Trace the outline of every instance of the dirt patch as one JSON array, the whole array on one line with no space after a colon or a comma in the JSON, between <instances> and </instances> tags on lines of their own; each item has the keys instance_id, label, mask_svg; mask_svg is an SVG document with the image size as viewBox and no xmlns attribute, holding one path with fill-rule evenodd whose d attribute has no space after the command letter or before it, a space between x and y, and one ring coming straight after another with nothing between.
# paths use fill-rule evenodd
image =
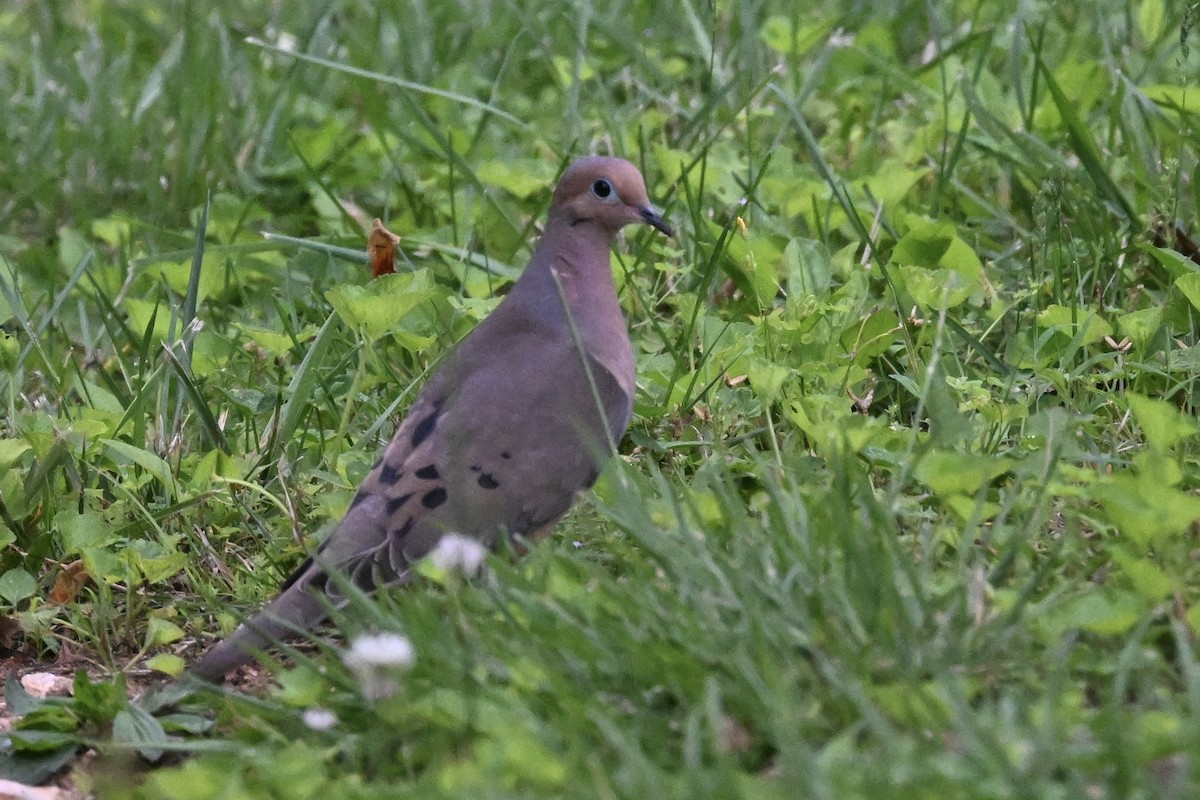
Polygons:
<instances>
[{"instance_id":1,"label":"dirt patch","mask_svg":"<svg viewBox=\"0 0 1200 800\"><path fill-rule=\"evenodd\" d=\"M0 655L0 734L11 730L18 719L10 714L2 688L10 676L18 678L36 676L36 681L25 681L32 686L57 684L54 695L66 696L77 672L82 669L93 682L105 680L113 676L113 671L80 654L77 649L65 645L57 657L50 659L42 658L30 648L23 648ZM14 796L53 800L81 800L95 795L94 790L117 779L126 787L130 779L154 767L135 755L123 754L105 757L90 749L80 750L68 764L34 793ZM268 670L254 664L242 667L230 675L224 686L249 694L263 693L275 684L274 675ZM124 672L127 693L134 703L150 688L168 679L160 673L143 669L135 669ZM202 649L188 641L178 655L191 659ZM136 763L118 763L132 758ZM0 798L7 796L0 791Z\"/></svg>"}]
</instances>

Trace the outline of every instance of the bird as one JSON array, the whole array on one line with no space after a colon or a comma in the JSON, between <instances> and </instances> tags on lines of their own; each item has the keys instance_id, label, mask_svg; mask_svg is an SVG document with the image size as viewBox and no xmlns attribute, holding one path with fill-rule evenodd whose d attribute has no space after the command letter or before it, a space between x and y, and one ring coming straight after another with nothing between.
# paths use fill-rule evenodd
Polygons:
<instances>
[{"instance_id":1,"label":"bird","mask_svg":"<svg viewBox=\"0 0 1200 800\"><path fill-rule=\"evenodd\" d=\"M642 173L622 158L593 156L571 162L556 184L544 229L528 265L493 311L447 353L422 387L390 442L357 491L342 521L282 586L278 595L207 652L186 671L192 677L215 684L289 634L313 631L344 598L340 587L348 583L368 592L409 581L413 565L432 551L446 534L471 537L492 550L508 536L535 542L549 532L582 492L592 487L631 422L635 390L635 357L612 277L610 255L617 233L628 224L647 225L670 237L672 229L649 201ZM345 579L331 579L334 570Z\"/></svg>"}]
</instances>

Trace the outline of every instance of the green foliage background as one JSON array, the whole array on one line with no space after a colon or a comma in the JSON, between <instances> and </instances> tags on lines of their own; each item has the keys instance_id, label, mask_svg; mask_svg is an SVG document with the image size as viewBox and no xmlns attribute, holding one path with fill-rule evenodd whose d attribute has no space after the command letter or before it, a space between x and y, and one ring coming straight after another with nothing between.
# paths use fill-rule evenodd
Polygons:
<instances>
[{"instance_id":1,"label":"green foliage background","mask_svg":"<svg viewBox=\"0 0 1200 800\"><path fill-rule=\"evenodd\" d=\"M1195 797L1200 739L1197 422L1197 143L1193 4L1168 0L1069 2L544 2L76 2L0 8L0 612L21 622L27 646L49 657L67 644L104 667L172 671L261 600L337 520L431 364L488 311L526 260L557 172L576 155L607 151L635 160L678 232L673 242L634 232L612 262L640 359L636 419L617 463L555 539L522 560L493 558L490 578L468 584L438 574L392 596L357 602L343 629L400 631L418 655L392 700L370 703L332 645L282 675L282 688L257 699L216 692L187 697L176 711L126 702L122 683L78 679L75 699L37 704L9 681L7 703L25 715L0 752L6 772L40 780L88 743L102 758L80 781L106 796L187 797ZM403 235L400 274L369 284L361 253L371 217ZM92 579L73 604L46 602L61 565L80 560ZM121 756L196 750L183 765L154 767L135 789ZM330 731L303 722L314 707L336 714Z\"/></svg>"}]
</instances>

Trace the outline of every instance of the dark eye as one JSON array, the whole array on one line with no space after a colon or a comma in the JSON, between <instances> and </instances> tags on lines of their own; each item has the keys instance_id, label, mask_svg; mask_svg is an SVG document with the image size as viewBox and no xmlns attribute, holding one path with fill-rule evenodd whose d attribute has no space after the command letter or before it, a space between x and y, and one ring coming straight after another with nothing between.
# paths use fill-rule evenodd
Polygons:
<instances>
[{"instance_id":1,"label":"dark eye","mask_svg":"<svg viewBox=\"0 0 1200 800\"><path fill-rule=\"evenodd\" d=\"M593 194L602 199L607 199L612 195L613 189L609 181L603 178L595 181L591 187Z\"/></svg>"}]
</instances>

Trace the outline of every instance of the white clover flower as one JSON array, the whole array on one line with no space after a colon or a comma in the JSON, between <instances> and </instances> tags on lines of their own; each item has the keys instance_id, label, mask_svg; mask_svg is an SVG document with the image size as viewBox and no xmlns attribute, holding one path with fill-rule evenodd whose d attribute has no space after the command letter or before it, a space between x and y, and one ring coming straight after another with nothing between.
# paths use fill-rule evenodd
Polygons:
<instances>
[{"instance_id":1,"label":"white clover flower","mask_svg":"<svg viewBox=\"0 0 1200 800\"><path fill-rule=\"evenodd\" d=\"M343 657L343 661L359 680L363 696L369 700L381 700L393 696L400 686L392 676L397 670L410 668L415 661L415 651L410 641L401 635L390 633L360 636L352 642L350 649Z\"/></svg>"},{"instance_id":2,"label":"white clover flower","mask_svg":"<svg viewBox=\"0 0 1200 800\"><path fill-rule=\"evenodd\" d=\"M345 663L352 669L380 667L394 667L409 668L415 661L415 652L410 640L398 634L390 633L360 636L353 641L350 650L344 658Z\"/></svg>"},{"instance_id":3,"label":"white clover flower","mask_svg":"<svg viewBox=\"0 0 1200 800\"><path fill-rule=\"evenodd\" d=\"M453 533L444 535L427 557L432 565L441 570L448 571L457 570L467 577L471 577L478 573L487 552L485 547L474 538Z\"/></svg>"},{"instance_id":4,"label":"white clover flower","mask_svg":"<svg viewBox=\"0 0 1200 800\"><path fill-rule=\"evenodd\" d=\"M336 714L332 710L314 707L306 709L303 713L302 718L305 725L309 728L315 731L326 731L334 727L338 721Z\"/></svg>"}]
</instances>

